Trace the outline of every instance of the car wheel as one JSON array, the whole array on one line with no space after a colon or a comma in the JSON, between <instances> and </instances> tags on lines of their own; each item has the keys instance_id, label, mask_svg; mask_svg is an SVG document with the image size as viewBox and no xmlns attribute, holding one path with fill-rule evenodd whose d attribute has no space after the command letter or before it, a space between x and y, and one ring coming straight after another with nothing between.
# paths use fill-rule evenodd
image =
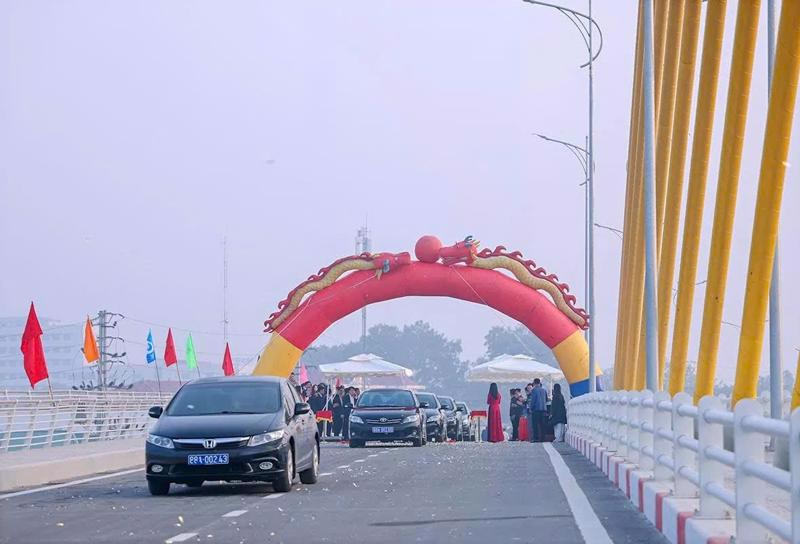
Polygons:
<instances>
[{"instance_id":1,"label":"car wheel","mask_svg":"<svg viewBox=\"0 0 800 544\"><path fill-rule=\"evenodd\" d=\"M163 496L168 494L170 489L170 482L168 481L153 479L147 479L148 489L151 495L156 496Z\"/></svg>"},{"instance_id":2,"label":"car wheel","mask_svg":"<svg viewBox=\"0 0 800 544\"><path fill-rule=\"evenodd\" d=\"M365 443L364 441L356 440L350 440L349 445L350 448L360 448L364 447Z\"/></svg>"},{"instance_id":3,"label":"car wheel","mask_svg":"<svg viewBox=\"0 0 800 544\"><path fill-rule=\"evenodd\" d=\"M294 452L291 448L288 453L285 471L281 474L279 478L273 482L273 486L274 490L281 493L285 493L291 491L292 484L294 477Z\"/></svg>"},{"instance_id":4,"label":"car wheel","mask_svg":"<svg viewBox=\"0 0 800 544\"><path fill-rule=\"evenodd\" d=\"M423 444L422 439L418 439L412 439L412 446L415 447L421 447Z\"/></svg>"},{"instance_id":5,"label":"car wheel","mask_svg":"<svg viewBox=\"0 0 800 544\"><path fill-rule=\"evenodd\" d=\"M201 488L204 482L203 480L198 480L200 481L194 481L186 483L187 487L192 488Z\"/></svg>"},{"instance_id":6,"label":"car wheel","mask_svg":"<svg viewBox=\"0 0 800 544\"><path fill-rule=\"evenodd\" d=\"M319 451L319 445L315 444L312 454L312 463L311 467L299 473L300 481L304 484L314 484L318 482L320 452Z\"/></svg>"}]
</instances>

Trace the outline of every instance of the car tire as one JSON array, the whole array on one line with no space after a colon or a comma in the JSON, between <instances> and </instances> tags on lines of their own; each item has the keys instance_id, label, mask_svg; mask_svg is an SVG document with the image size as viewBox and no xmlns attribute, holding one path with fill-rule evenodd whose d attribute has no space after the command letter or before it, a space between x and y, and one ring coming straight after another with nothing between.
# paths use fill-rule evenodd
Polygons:
<instances>
[{"instance_id":1,"label":"car tire","mask_svg":"<svg viewBox=\"0 0 800 544\"><path fill-rule=\"evenodd\" d=\"M279 478L273 481L273 487L276 492L283 493L290 493L294 478L294 450L290 447L287 457L287 464L286 468Z\"/></svg>"},{"instance_id":2,"label":"car tire","mask_svg":"<svg viewBox=\"0 0 800 544\"><path fill-rule=\"evenodd\" d=\"M199 481L188 482L186 483L187 487L192 488L201 488L204 482L203 480L199 480Z\"/></svg>"},{"instance_id":3,"label":"car tire","mask_svg":"<svg viewBox=\"0 0 800 544\"><path fill-rule=\"evenodd\" d=\"M299 477L302 484L313 484L317 483L319 474L319 460L320 456L319 445L315 443L312 454L312 463L311 467L299 473Z\"/></svg>"},{"instance_id":4,"label":"car tire","mask_svg":"<svg viewBox=\"0 0 800 544\"><path fill-rule=\"evenodd\" d=\"M364 441L356 440L350 440L349 445L350 448L361 448L365 446L365 442Z\"/></svg>"},{"instance_id":5,"label":"car tire","mask_svg":"<svg viewBox=\"0 0 800 544\"><path fill-rule=\"evenodd\" d=\"M149 479L148 477L147 481L148 489L151 495L156 496L164 496L168 494L170 489L170 483L171 482L157 479Z\"/></svg>"},{"instance_id":6,"label":"car tire","mask_svg":"<svg viewBox=\"0 0 800 544\"><path fill-rule=\"evenodd\" d=\"M421 447L423 444L422 439L418 439L420 438L416 439L412 439L412 441L411 442L413 447Z\"/></svg>"}]
</instances>

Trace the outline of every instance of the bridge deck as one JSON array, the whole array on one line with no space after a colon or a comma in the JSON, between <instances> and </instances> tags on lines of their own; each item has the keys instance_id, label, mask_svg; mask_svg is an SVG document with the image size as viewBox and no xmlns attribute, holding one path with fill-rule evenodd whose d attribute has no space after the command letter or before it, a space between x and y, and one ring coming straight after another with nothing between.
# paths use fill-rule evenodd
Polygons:
<instances>
[{"instance_id":1,"label":"bridge deck","mask_svg":"<svg viewBox=\"0 0 800 544\"><path fill-rule=\"evenodd\" d=\"M149 497L141 472L0 499L0 542L204 542L518 542L567 543L583 542L666 542L660 534L600 472L568 446L519 443L489 444L433 444L423 448L381 447L354 450L337 445L323 445L322 479L314 486L297 485L290 494L274 494L269 486L207 484L199 490L176 486L168 497Z\"/></svg>"}]
</instances>

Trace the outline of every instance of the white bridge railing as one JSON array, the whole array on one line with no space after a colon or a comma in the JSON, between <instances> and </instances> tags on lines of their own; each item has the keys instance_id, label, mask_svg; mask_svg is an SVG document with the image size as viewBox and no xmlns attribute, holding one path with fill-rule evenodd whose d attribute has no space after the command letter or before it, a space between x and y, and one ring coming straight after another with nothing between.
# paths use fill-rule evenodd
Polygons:
<instances>
[{"instance_id":1,"label":"white bridge railing","mask_svg":"<svg viewBox=\"0 0 800 544\"><path fill-rule=\"evenodd\" d=\"M735 519L736 541L741 542L769 542L767 531L790 542L800 543L800 409L794 411L789 421L765 418L763 406L756 400L741 400L732 412L726 409L719 398L705 396L696 407L687 393L681 393L672 398L666 393L614 391L588 394L572 399L568 406L569 433L600 445L608 451L645 471L652 471L654 480L671 481L674 497L699 497L698 517L712 519ZM766 463L766 446L771 437L788 441L790 472ZM774 488L788 506L788 519L766 506L769 487ZM725 448L725 435L732 435L733 450ZM725 473L732 475L726 483Z\"/></svg>"},{"instance_id":2,"label":"white bridge railing","mask_svg":"<svg viewBox=\"0 0 800 544\"><path fill-rule=\"evenodd\" d=\"M172 394L160 395L156 393L120 392L55 391L52 399L48 393L14 392L0 392L0 454L13 451L137 437L144 436L149 424L148 409L154 405L166 405Z\"/></svg>"}]
</instances>

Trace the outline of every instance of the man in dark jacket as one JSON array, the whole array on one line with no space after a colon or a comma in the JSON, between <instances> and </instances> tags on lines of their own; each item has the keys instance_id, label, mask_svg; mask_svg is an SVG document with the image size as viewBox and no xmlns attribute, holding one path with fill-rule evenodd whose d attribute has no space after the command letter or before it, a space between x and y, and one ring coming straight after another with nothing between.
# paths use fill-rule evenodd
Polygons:
<instances>
[{"instance_id":1,"label":"man in dark jacket","mask_svg":"<svg viewBox=\"0 0 800 544\"><path fill-rule=\"evenodd\" d=\"M540 379L536 378L533 383L533 388L529 394L527 404L527 410L533 422L533 432L531 438L531 442L540 442L544 440L544 426L547 415L547 395L546 390L542 387Z\"/></svg>"}]
</instances>

